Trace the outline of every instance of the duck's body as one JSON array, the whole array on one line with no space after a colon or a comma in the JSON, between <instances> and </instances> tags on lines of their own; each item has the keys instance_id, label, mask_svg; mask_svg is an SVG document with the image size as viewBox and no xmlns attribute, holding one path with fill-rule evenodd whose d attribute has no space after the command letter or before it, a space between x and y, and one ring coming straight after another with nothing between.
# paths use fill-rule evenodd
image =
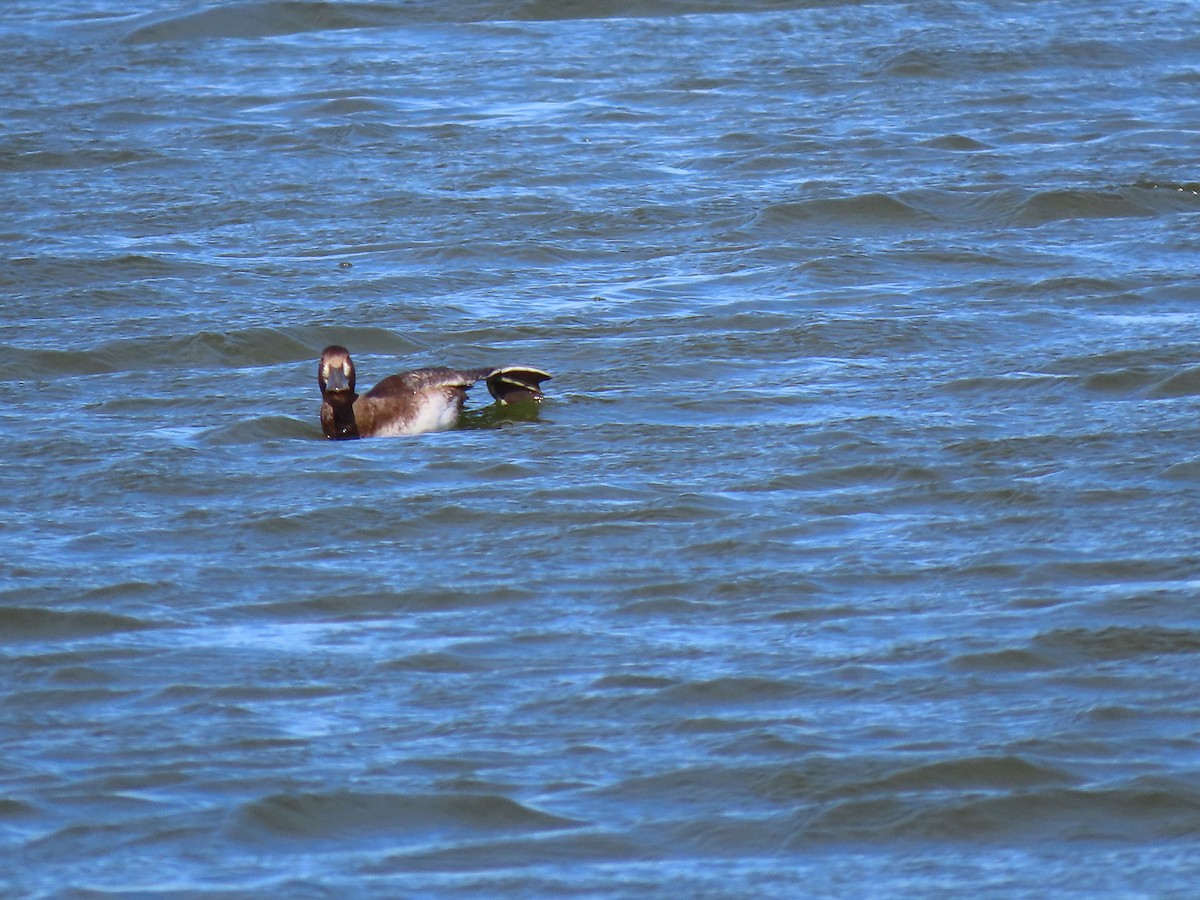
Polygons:
<instances>
[{"instance_id":1,"label":"duck's body","mask_svg":"<svg viewBox=\"0 0 1200 900\"><path fill-rule=\"evenodd\" d=\"M333 345L323 350L318 369L318 382L322 395L321 419L324 435L331 440L412 435L452 429L457 422L469 388L480 381L485 381L492 396L501 404L542 400L541 382L551 377L547 372L528 367L483 368L459 370L442 367L423 368L387 377L364 395L355 394L355 368L349 353L344 347Z\"/></svg>"}]
</instances>

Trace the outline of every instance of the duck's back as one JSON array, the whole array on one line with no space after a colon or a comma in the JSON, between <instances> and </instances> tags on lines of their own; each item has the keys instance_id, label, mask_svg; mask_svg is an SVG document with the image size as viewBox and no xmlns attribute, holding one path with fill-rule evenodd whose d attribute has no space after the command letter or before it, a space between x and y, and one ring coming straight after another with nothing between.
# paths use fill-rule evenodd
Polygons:
<instances>
[{"instance_id":1,"label":"duck's back","mask_svg":"<svg viewBox=\"0 0 1200 900\"><path fill-rule=\"evenodd\" d=\"M468 388L488 372L463 371L442 367L430 367L390 376L384 379L354 403L354 413L361 436L400 436L447 430L456 424Z\"/></svg>"}]
</instances>

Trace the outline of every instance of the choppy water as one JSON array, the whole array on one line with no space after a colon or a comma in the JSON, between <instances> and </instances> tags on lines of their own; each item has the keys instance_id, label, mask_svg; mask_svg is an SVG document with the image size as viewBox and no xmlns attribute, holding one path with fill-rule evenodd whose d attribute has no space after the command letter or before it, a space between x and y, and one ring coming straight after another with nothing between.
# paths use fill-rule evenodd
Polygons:
<instances>
[{"instance_id":1,"label":"choppy water","mask_svg":"<svg viewBox=\"0 0 1200 900\"><path fill-rule=\"evenodd\" d=\"M1200 286L1200 62L1195 3L810 3L642 0L347 3L251 0L226 4L19 0L0 13L0 346L5 403L0 413L0 891L8 894L777 896L1186 895L1195 891L1200 810ZM317 423L316 354L335 340L354 350L365 383L413 364L531 363L556 373L539 418L413 439L325 443Z\"/></svg>"}]
</instances>

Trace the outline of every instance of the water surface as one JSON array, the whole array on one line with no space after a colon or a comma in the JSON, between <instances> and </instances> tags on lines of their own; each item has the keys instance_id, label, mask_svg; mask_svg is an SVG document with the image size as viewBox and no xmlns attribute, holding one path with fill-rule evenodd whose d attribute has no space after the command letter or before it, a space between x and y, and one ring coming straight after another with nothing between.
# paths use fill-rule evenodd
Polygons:
<instances>
[{"instance_id":1,"label":"water surface","mask_svg":"<svg viewBox=\"0 0 1200 900\"><path fill-rule=\"evenodd\" d=\"M1200 346L1195 4L622 1L333 3L248 0L228 4L21 0L0 21L0 342L6 403L0 417L5 554L0 562L0 885L9 894L692 896L1187 895L1200 875L1200 721L1194 700L1200 645ZM365 384L408 366L528 363L556 373L536 421L474 420L475 427L422 438L333 443L321 440L314 360L329 342L351 347Z\"/></svg>"}]
</instances>

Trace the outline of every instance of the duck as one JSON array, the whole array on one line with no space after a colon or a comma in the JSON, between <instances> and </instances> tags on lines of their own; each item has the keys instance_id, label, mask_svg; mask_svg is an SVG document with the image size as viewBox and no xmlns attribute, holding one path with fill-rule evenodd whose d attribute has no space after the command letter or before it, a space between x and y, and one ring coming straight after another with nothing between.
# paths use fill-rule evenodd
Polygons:
<instances>
[{"instance_id":1,"label":"duck","mask_svg":"<svg viewBox=\"0 0 1200 900\"><path fill-rule=\"evenodd\" d=\"M349 351L341 345L330 345L323 350L318 365L318 383L322 398L320 418L324 437L335 440L415 435L452 429L457 423L469 388L483 380L497 404L540 402L544 397L540 384L553 376L543 370L527 366L461 369L442 367L426 367L387 376L364 395L355 394L356 370Z\"/></svg>"}]
</instances>

